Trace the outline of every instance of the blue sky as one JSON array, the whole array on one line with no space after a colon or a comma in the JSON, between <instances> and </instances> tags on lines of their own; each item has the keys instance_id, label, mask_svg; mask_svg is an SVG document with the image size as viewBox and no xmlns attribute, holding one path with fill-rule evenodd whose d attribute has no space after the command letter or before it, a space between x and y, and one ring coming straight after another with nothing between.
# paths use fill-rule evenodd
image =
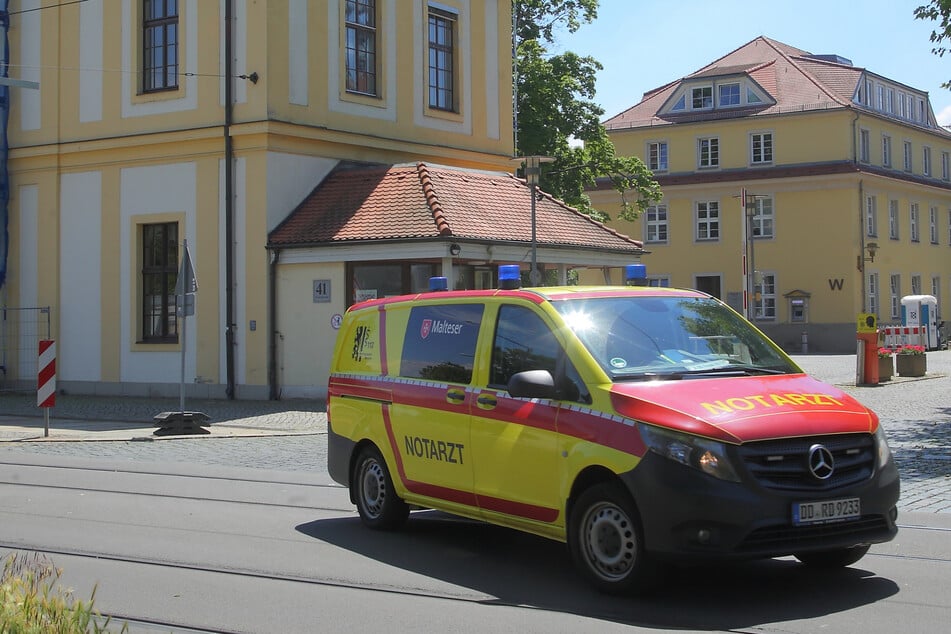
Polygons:
<instances>
[{"instance_id":1,"label":"blue sky","mask_svg":"<svg viewBox=\"0 0 951 634\"><path fill-rule=\"evenodd\" d=\"M933 22L914 19L913 10L927 0L797 0L793 1L691 0L670 1L600 0L598 19L572 34L563 31L553 52L567 50L594 57L605 67L598 76L596 102L604 108L606 119L639 102L644 92L683 77L761 35L816 54L836 54L851 60L854 65L928 93L939 123L951 126L951 92L940 85L951 78L951 54L941 58L931 53Z\"/></svg>"}]
</instances>

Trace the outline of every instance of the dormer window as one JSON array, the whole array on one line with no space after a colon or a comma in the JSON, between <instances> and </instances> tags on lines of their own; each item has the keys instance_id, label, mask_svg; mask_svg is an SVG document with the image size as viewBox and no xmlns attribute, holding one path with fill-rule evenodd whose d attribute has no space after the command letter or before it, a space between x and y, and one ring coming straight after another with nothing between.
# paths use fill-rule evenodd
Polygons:
<instances>
[{"instance_id":1,"label":"dormer window","mask_svg":"<svg viewBox=\"0 0 951 634\"><path fill-rule=\"evenodd\" d=\"M692 88L692 110L708 109L713 107L713 91L712 86L703 86L703 87Z\"/></svg>"},{"instance_id":2,"label":"dormer window","mask_svg":"<svg viewBox=\"0 0 951 634\"><path fill-rule=\"evenodd\" d=\"M733 83L731 84L722 84L718 86L719 92L719 104L721 107L732 106L736 106L740 105L740 87L738 83Z\"/></svg>"}]
</instances>

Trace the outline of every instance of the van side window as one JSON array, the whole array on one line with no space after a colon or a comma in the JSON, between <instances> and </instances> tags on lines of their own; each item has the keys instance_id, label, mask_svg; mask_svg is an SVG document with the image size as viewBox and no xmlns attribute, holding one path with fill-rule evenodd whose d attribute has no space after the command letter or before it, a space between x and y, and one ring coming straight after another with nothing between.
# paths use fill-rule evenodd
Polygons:
<instances>
[{"instance_id":1,"label":"van side window","mask_svg":"<svg viewBox=\"0 0 951 634\"><path fill-rule=\"evenodd\" d=\"M418 306L411 310L405 335L399 374L403 377L460 383L470 383L472 376L476 345L484 308L483 304L453 304L437 306Z\"/></svg>"},{"instance_id":2,"label":"van side window","mask_svg":"<svg viewBox=\"0 0 951 634\"><path fill-rule=\"evenodd\" d=\"M556 381L561 400L590 402L590 398L578 374L562 352L560 345L549 328L539 316L527 308L516 306L502 306L500 310L493 347L489 385L496 388L505 389L512 374L527 370L548 370ZM559 363L565 368L559 373Z\"/></svg>"}]
</instances>

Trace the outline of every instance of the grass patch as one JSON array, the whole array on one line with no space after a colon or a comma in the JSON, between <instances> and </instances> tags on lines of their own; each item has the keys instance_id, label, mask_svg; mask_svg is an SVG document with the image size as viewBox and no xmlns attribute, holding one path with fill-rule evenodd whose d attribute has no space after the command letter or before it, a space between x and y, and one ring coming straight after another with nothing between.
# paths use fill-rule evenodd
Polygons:
<instances>
[{"instance_id":1,"label":"grass patch","mask_svg":"<svg viewBox=\"0 0 951 634\"><path fill-rule=\"evenodd\" d=\"M108 633L111 618L103 619L94 607L95 587L88 602L73 598L71 589L63 588L59 582L63 571L55 567L47 557L39 554L25 555L14 553L5 560L0 581L0 634L65 634ZM128 632L127 624L123 624L119 632Z\"/></svg>"}]
</instances>

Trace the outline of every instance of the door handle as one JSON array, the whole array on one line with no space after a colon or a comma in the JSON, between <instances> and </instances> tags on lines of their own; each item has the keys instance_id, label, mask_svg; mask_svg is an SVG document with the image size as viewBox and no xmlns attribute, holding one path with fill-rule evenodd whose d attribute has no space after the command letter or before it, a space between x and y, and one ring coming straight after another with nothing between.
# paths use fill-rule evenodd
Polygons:
<instances>
[{"instance_id":1,"label":"door handle","mask_svg":"<svg viewBox=\"0 0 951 634\"><path fill-rule=\"evenodd\" d=\"M497 400L494 395L484 394L480 394L477 398L477 404L480 408L487 409L491 409L497 406Z\"/></svg>"}]
</instances>

